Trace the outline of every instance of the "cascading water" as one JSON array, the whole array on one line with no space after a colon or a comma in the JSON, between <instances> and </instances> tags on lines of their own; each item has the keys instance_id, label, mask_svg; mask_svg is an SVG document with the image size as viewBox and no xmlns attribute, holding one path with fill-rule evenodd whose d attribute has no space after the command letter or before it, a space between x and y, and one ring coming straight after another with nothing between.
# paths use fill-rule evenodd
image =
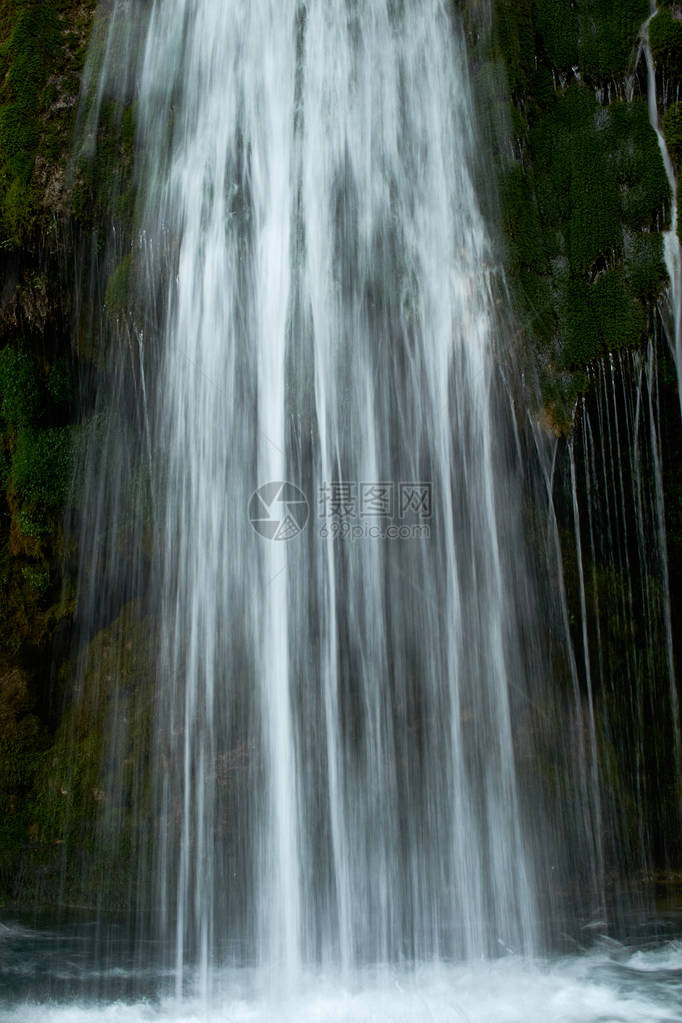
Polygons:
<instances>
[{"instance_id":1,"label":"cascading water","mask_svg":"<svg viewBox=\"0 0 682 1023\"><path fill-rule=\"evenodd\" d=\"M604 804L601 817L616 846L608 854L611 862L648 864L667 860L674 863L680 827L676 781L681 767L680 714L675 674L670 586L663 493L660 413L656 338L651 339L646 353L613 353L591 368L591 391L577 409L575 438L570 447L571 500L580 609L580 647L590 694L592 728L597 717L601 733L599 747L611 752L602 758ZM654 830L669 849L651 850L649 829L654 815L661 821ZM629 822L618 820L625 790L635 809ZM620 693L628 693L629 714L623 714Z\"/></svg>"},{"instance_id":2,"label":"cascading water","mask_svg":"<svg viewBox=\"0 0 682 1023\"><path fill-rule=\"evenodd\" d=\"M681 408L682 411L682 253L678 233L677 181L673 164L659 121L656 70L649 39L649 27L658 10L656 0L651 0L651 14L643 26L641 32L641 39L644 52L647 72L647 96L650 122L656 134L672 196L670 229L664 233L664 252L666 267L670 281L670 301L672 317L671 344L677 368Z\"/></svg>"},{"instance_id":3,"label":"cascading water","mask_svg":"<svg viewBox=\"0 0 682 1023\"><path fill-rule=\"evenodd\" d=\"M496 438L494 264L471 177L475 154L465 52L443 3L242 3L166 0L152 8L136 82L143 206L139 246L132 255L135 319L143 350L142 387L150 436L154 550L149 588L158 604L160 629L150 760L152 818L157 826L147 861L167 927L175 932L178 984L187 960L210 963L227 937L237 938L289 984L311 960L343 964L532 949L535 929L533 886L517 798L513 730L515 708L532 715L536 679L523 665L522 636L532 599L524 562L514 478ZM310 518L301 534L285 543L258 535L246 515L258 486L290 480L308 497ZM116 437L107 458L91 465L93 494L101 494L113 466L133 458ZM256 530L268 514L295 512L273 488L257 498Z\"/></svg>"}]
</instances>

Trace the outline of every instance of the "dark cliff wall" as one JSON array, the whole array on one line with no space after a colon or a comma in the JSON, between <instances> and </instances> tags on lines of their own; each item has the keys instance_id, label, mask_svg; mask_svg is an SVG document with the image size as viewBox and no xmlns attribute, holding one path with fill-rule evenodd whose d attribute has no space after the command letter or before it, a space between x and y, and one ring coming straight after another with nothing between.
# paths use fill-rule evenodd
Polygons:
<instances>
[{"instance_id":1,"label":"dark cliff wall","mask_svg":"<svg viewBox=\"0 0 682 1023\"><path fill-rule=\"evenodd\" d=\"M130 161L132 137L131 110L111 104L103 112L94 138L86 137L88 102L81 93L88 46L95 62L104 37L109 4L101 4L95 21L96 0L4 0L0 5L0 899L54 898L59 882L61 849L68 813L71 823L97 799L97 729L84 729L82 756L85 794L74 804L54 763L66 758L64 735L69 728L72 640L79 511L78 456L90 422L93 385L98 365L98 324L86 315L82 295L98 274L94 266L110 231L112 202L118 223L130 218L124 180Z\"/></svg>"}]
</instances>

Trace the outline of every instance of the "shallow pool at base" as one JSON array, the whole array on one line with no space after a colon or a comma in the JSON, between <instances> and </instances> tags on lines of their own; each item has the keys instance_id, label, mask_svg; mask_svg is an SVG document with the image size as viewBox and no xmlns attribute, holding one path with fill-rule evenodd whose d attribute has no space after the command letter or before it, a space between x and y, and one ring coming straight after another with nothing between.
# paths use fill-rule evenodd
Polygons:
<instances>
[{"instance_id":1,"label":"shallow pool at base","mask_svg":"<svg viewBox=\"0 0 682 1023\"><path fill-rule=\"evenodd\" d=\"M332 971L309 973L291 990L273 982L260 971L242 969L217 971L211 976L211 995L207 998L190 992L183 998L153 995L141 1000L25 1001L6 1006L1 1017L9 1023L84 1023L96 1020L106 1023L145 1023L149 1021L225 1023L309 1023L419 1023L424 1020L446 1023L644 1023L682 1019L682 940L636 950L611 943L603 949L579 956L532 962L511 956L499 960L456 965L432 964L408 968L390 967L354 972L343 978ZM156 975L156 990L166 987L171 977ZM113 981L124 973L119 967L108 978Z\"/></svg>"}]
</instances>

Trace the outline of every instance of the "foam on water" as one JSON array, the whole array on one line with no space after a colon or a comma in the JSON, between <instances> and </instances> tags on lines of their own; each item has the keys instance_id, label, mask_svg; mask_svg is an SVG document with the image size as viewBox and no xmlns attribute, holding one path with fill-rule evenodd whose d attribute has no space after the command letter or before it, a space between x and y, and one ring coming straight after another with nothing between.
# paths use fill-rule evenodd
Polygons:
<instances>
[{"instance_id":1,"label":"foam on water","mask_svg":"<svg viewBox=\"0 0 682 1023\"><path fill-rule=\"evenodd\" d=\"M602 952L551 962L533 962L514 957L459 966L427 965L406 972L395 968L357 973L344 984L335 975L307 974L295 995L254 995L253 985L263 979L246 971L218 974L216 994L209 1005L202 999L167 999L137 1003L21 1005L2 1016L9 1023L86 1023L94 1019L107 1023L191 1023L198 1020L215 1023L397 1023L436 1021L440 1023L652 1023L680 1019L682 1008L682 945L674 942L654 951L639 951L614 958Z\"/></svg>"}]
</instances>

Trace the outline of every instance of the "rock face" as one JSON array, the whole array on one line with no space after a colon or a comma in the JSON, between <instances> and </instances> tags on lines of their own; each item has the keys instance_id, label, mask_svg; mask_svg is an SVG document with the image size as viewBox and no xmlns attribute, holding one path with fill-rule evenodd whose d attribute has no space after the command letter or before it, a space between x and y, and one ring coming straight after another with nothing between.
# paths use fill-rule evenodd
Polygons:
<instances>
[{"instance_id":1,"label":"rock face","mask_svg":"<svg viewBox=\"0 0 682 1023\"><path fill-rule=\"evenodd\" d=\"M81 88L87 53L96 69L112 4L93 0L12 0L0 16L0 900L53 902L61 891L71 903L92 904L94 892L115 906L126 886L126 864L145 836L132 834L128 807L146 795L129 787L143 772L103 729L107 714L106 663L121 648L127 651L123 675L130 679L129 703L119 711L148 728L148 666L155 626L129 594L82 651L72 647L79 518L79 461L84 430L97 430L96 381L106 370L100 343L101 324L85 313L95 306L106 318L123 315L132 266L126 247L105 245L114 227L117 238L130 238L133 222L134 107L105 101L94 126L89 116L91 99ZM519 332L515 351L540 385L539 418L564 451L574 427L576 403L590 398L597 367L615 351L638 351L657 338L664 491L674 636L682 636L682 449L674 368L662 335L661 301L667 285L662 243L674 200L647 115L645 67L638 55L638 31L650 11L648 0L495 0L460 5L468 26L486 158L495 155L496 187L480 186L492 222L498 224ZM682 73L682 25L679 6L667 2L651 23L650 38L660 83L662 125L675 163L682 154L682 107L676 100ZM580 613L568 510L562 528L569 603L576 623ZM113 835L107 860L93 861L95 820ZM608 637L609 617L604 615L601 634L615 647L636 640L619 624ZM629 694L610 694L612 719L625 712ZM658 838L653 844L661 868L675 851ZM584 574L603 581L609 566L595 562ZM120 794L102 814L103 791ZM671 806L679 798L669 779ZM81 301L87 287L96 301Z\"/></svg>"},{"instance_id":2,"label":"rock face","mask_svg":"<svg viewBox=\"0 0 682 1023\"><path fill-rule=\"evenodd\" d=\"M653 330L657 301L667 283L662 234L669 226L672 197L647 108L645 63L639 44L639 32L649 13L648 0L632 0L624 4L543 0L539 3L498 1L489 35L475 37L473 49L479 63L476 78L483 118L496 153L503 229L507 245L507 269L519 321L531 342L545 403L555 424L570 432L575 399L589 388L584 368L608 352L640 346ZM651 25L653 52L662 60L674 59L654 45L658 21L671 16L665 11Z\"/></svg>"},{"instance_id":3,"label":"rock face","mask_svg":"<svg viewBox=\"0 0 682 1023\"><path fill-rule=\"evenodd\" d=\"M50 792L46 758L64 727L65 700L72 683L68 663L74 599L73 572L78 521L78 490L75 474L80 439L88 413L89 361L72 341L80 336L95 337L92 325L78 325L80 280L74 269L80 252L97 250L97 237L108 229L92 196L96 185L104 196L105 158L72 157L84 67L95 16L96 0L13 0L0 15L0 463L0 898L24 897L29 887L35 893L40 871L36 870L33 849L46 841L45 802ZM99 141L110 162L124 167L126 158L118 124L114 132L100 127ZM55 869L54 846L47 857Z\"/></svg>"}]
</instances>

